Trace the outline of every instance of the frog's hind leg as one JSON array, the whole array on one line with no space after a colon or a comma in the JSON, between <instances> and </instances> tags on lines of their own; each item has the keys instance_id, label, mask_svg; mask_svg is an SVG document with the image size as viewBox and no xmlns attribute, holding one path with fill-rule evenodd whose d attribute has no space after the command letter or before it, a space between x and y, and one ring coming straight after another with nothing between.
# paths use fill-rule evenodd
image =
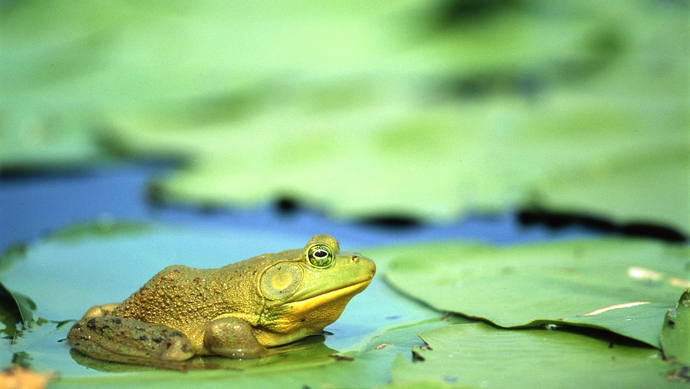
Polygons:
<instances>
[{"instance_id":1,"label":"frog's hind leg","mask_svg":"<svg viewBox=\"0 0 690 389\"><path fill-rule=\"evenodd\" d=\"M90 317L84 318L76 322L69 331L67 338L73 348L84 354L93 358L124 363L135 363L139 360L183 361L192 357L196 353L190 341L181 331L163 325L147 323L134 318L123 318L106 315L107 316Z\"/></svg>"}]
</instances>

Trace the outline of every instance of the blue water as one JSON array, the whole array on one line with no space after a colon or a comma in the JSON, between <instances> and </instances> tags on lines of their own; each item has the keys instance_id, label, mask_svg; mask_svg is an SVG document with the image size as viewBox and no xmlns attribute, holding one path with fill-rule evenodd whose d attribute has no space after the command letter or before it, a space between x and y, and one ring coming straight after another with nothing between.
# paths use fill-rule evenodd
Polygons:
<instances>
[{"instance_id":1,"label":"blue water","mask_svg":"<svg viewBox=\"0 0 690 389\"><path fill-rule=\"evenodd\" d=\"M274 206L267 205L253 209L222 209L207 211L193 207L153 207L146 200L147 182L171 167L164 164L137 164L131 163L106 166L77 172L5 178L0 179L0 253L15 243L33 241L50 232L73 223L103 220L149 221L224 229L231 233L233 227L247 227L283 233L288 232L306 235L329 233L348 246L364 246L391 243L452 239L475 240L501 244L506 243L545 240L588 235L586 231L575 228L554 232L542 227L520 227L514 212L491 217L471 216L450 224L391 228L333 220L316 212L300 209L287 215L278 212Z\"/></svg>"}]
</instances>

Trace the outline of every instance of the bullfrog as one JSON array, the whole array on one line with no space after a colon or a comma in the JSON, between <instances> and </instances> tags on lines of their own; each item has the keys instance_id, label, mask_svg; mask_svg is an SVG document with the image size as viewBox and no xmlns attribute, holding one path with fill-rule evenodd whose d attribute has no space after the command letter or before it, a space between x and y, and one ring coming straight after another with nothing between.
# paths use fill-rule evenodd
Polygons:
<instances>
[{"instance_id":1,"label":"bullfrog","mask_svg":"<svg viewBox=\"0 0 690 389\"><path fill-rule=\"evenodd\" d=\"M329 235L317 235L312 237L304 248L261 255L216 269L196 269L181 265L169 266L158 273L142 287L123 302L92 307L70 329L67 339L73 348L93 358L117 362L134 363L149 361L185 361L196 355L218 355L231 358L257 358L271 354L272 348L294 342L308 336L321 334L326 326L338 319L349 300L368 286L377 270L373 261L356 253L341 252L337 241Z\"/></svg>"}]
</instances>

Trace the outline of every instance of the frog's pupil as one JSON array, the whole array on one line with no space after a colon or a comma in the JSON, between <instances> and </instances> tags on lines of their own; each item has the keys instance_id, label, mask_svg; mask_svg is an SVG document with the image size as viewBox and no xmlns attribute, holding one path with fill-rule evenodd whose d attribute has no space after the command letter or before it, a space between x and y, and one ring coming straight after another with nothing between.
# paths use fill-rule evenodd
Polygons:
<instances>
[{"instance_id":1,"label":"frog's pupil","mask_svg":"<svg viewBox=\"0 0 690 389\"><path fill-rule=\"evenodd\" d=\"M314 254L314 256L320 259L324 258L328 255L327 254L325 250L317 250Z\"/></svg>"}]
</instances>

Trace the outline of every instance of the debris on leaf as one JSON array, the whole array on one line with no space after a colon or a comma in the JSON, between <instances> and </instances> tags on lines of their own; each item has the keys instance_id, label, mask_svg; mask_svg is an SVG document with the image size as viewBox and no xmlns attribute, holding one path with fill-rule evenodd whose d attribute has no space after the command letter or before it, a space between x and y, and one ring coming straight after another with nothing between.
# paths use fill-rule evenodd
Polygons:
<instances>
[{"instance_id":1,"label":"debris on leaf","mask_svg":"<svg viewBox=\"0 0 690 389\"><path fill-rule=\"evenodd\" d=\"M690 383L690 367L684 366L677 369L675 369L665 374L665 376L669 381L676 382L681 382Z\"/></svg>"},{"instance_id":2,"label":"debris on leaf","mask_svg":"<svg viewBox=\"0 0 690 389\"><path fill-rule=\"evenodd\" d=\"M332 358L337 361L354 361L355 359L356 358L334 354L329 354L328 356Z\"/></svg>"},{"instance_id":3,"label":"debris on leaf","mask_svg":"<svg viewBox=\"0 0 690 389\"><path fill-rule=\"evenodd\" d=\"M417 352L413 350L412 353L412 361L415 362L422 362L426 359Z\"/></svg>"}]
</instances>

